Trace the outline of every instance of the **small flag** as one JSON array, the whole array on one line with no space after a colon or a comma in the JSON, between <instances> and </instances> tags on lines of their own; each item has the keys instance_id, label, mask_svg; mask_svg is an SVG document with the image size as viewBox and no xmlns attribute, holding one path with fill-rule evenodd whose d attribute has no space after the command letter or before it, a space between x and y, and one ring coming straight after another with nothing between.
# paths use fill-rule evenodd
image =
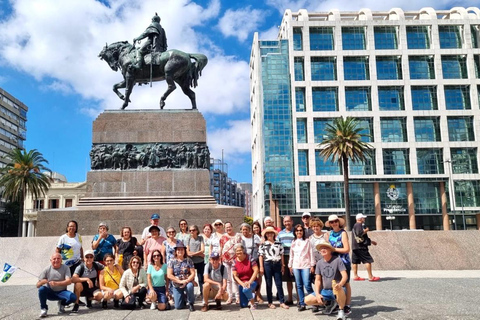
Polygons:
<instances>
[{"instance_id":1,"label":"small flag","mask_svg":"<svg viewBox=\"0 0 480 320\"><path fill-rule=\"evenodd\" d=\"M3 269L3 270L0 274L0 282L5 283L7 282L16 270L17 268L14 266L10 265L7 263L5 263Z\"/></svg>"}]
</instances>

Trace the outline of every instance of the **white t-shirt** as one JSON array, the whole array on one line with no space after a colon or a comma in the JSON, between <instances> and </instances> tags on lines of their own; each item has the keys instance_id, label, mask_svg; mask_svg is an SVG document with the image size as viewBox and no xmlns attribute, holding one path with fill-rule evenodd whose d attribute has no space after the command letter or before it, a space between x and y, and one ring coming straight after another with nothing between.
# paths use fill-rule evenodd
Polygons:
<instances>
[{"instance_id":1,"label":"white t-shirt","mask_svg":"<svg viewBox=\"0 0 480 320\"><path fill-rule=\"evenodd\" d=\"M250 256L253 258L251 259L257 260L258 258L258 253L259 247L261 243L261 238L257 235L253 235L253 240L252 242L252 238L246 238L246 237L242 235L242 240L243 244L246 249L246 253ZM253 245L253 251L252 248L252 243Z\"/></svg>"},{"instance_id":2,"label":"white t-shirt","mask_svg":"<svg viewBox=\"0 0 480 320\"><path fill-rule=\"evenodd\" d=\"M149 236L151 236L149 230L152 225L150 225L143 230L141 239L145 239ZM165 231L162 227L158 226L157 226L160 230L160 236L167 238L166 232Z\"/></svg>"},{"instance_id":3,"label":"white t-shirt","mask_svg":"<svg viewBox=\"0 0 480 320\"><path fill-rule=\"evenodd\" d=\"M80 254L82 246L82 241L81 236L77 233L75 237L71 238L66 234L62 235L59 239L57 246L61 251L60 252L63 262L67 266L71 266L81 259L81 254Z\"/></svg>"}]
</instances>

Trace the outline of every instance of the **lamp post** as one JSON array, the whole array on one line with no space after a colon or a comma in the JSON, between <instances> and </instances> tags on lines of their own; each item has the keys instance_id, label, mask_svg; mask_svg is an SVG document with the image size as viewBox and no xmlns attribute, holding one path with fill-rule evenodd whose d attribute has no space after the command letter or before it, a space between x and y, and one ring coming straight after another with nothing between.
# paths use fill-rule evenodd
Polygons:
<instances>
[{"instance_id":1,"label":"lamp post","mask_svg":"<svg viewBox=\"0 0 480 320\"><path fill-rule=\"evenodd\" d=\"M460 191L460 198L462 210L463 229L464 230L466 230L466 224L464 211L463 194L464 187L463 180L459 180L462 182L462 187Z\"/></svg>"},{"instance_id":2,"label":"lamp post","mask_svg":"<svg viewBox=\"0 0 480 320\"><path fill-rule=\"evenodd\" d=\"M450 164L448 166L449 179L450 191L451 202L450 200L451 206L451 210L453 214L453 218L454 230L457 230L456 222L455 207L455 198L454 183L452 177L452 160L450 159L448 159L443 162Z\"/></svg>"}]
</instances>

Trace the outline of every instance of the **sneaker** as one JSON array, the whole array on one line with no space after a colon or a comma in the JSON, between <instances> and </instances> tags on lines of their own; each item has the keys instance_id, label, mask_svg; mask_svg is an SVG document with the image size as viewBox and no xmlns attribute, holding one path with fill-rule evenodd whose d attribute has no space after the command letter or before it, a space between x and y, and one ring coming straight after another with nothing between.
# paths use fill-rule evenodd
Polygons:
<instances>
[{"instance_id":1,"label":"sneaker","mask_svg":"<svg viewBox=\"0 0 480 320\"><path fill-rule=\"evenodd\" d=\"M346 316L350 315L352 313L351 311L351 307L346 305L344 308L344 312Z\"/></svg>"},{"instance_id":2,"label":"sneaker","mask_svg":"<svg viewBox=\"0 0 480 320\"><path fill-rule=\"evenodd\" d=\"M58 310L59 308L58 312L61 313L65 313L65 306L61 304L61 301L58 301Z\"/></svg>"},{"instance_id":3,"label":"sneaker","mask_svg":"<svg viewBox=\"0 0 480 320\"><path fill-rule=\"evenodd\" d=\"M120 307L119 302L119 300L114 299L114 308L119 308Z\"/></svg>"},{"instance_id":4,"label":"sneaker","mask_svg":"<svg viewBox=\"0 0 480 320\"><path fill-rule=\"evenodd\" d=\"M194 312L195 311L194 304L189 304L189 311Z\"/></svg>"},{"instance_id":5,"label":"sneaker","mask_svg":"<svg viewBox=\"0 0 480 320\"><path fill-rule=\"evenodd\" d=\"M304 311L306 310L306 306L305 305L301 305L298 309L299 312Z\"/></svg>"},{"instance_id":6,"label":"sneaker","mask_svg":"<svg viewBox=\"0 0 480 320\"><path fill-rule=\"evenodd\" d=\"M108 304L107 306L107 302L108 301L104 300L102 302L102 307L103 309L107 309L107 308Z\"/></svg>"},{"instance_id":7,"label":"sneaker","mask_svg":"<svg viewBox=\"0 0 480 320\"><path fill-rule=\"evenodd\" d=\"M316 313L319 312L319 306L313 306L311 310L312 310L312 313Z\"/></svg>"},{"instance_id":8,"label":"sneaker","mask_svg":"<svg viewBox=\"0 0 480 320\"><path fill-rule=\"evenodd\" d=\"M334 309L338 306L337 302L335 300L333 301L327 306L323 312L323 314L324 314L328 315L332 313Z\"/></svg>"},{"instance_id":9,"label":"sneaker","mask_svg":"<svg viewBox=\"0 0 480 320\"><path fill-rule=\"evenodd\" d=\"M152 310L155 310L157 307L156 302L152 302L150 306L151 311Z\"/></svg>"},{"instance_id":10,"label":"sneaker","mask_svg":"<svg viewBox=\"0 0 480 320\"><path fill-rule=\"evenodd\" d=\"M81 300L79 300L79 304L78 302L79 306L85 306L85 303Z\"/></svg>"},{"instance_id":11,"label":"sneaker","mask_svg":"<svg viewBox=\"0 0 480 320\"><path fill-rule=\"evenodd\" d=\"M208 311L209 308L207 304L204 304L201 309L202 312L204 312Z\"/></svg>"},{"instance_id":12,"label":"sneaker","mask_svg":"<svg viewBox=\"0 0 480 320\"><path fill-rule=\"evenodd\" d=\"M215 299L216 304L216 308L214 309L218 310L222 310L221 301L220 299Z\"/></svg>"},{"instance_id":13,"label":"sneaker","mask_svg":"<svg viewBox=\"0 0 480 320\"><path fill-rule=\"evenodd\" d=\"M344 310L340 309L338 312L337 318L335 319L340 320L346 320L346 316L345 315Z\"/></svg>"},{"instance_id":14,"label":"sneaker","mask_svg":"<svg viewBox=\"0 0 480 320\"><path fill-rule=\"evenodd\" d=\"M73 313L77 313L79 309L79 304L75 304L71 312Z\"/></svg>"},{"instance_id":15,"label":"sneaker","mask_svg":"<svg viewBox=\"0 0 480 320\"><path fill-rule=\"evenodd\" d=\"M48 310L46 309L41 309L40 317L45 318L43 317L47 317Z\"/></svg>"},{"instance_id":16,"label":"sneaker","mask_svg":"<svg viewBox=\"0 0 480 320\"><path fill-rule=\"evenodd\" d=\"M92 309L92 301L87 299L86 307L90 309L91 307Z\"/></svg>"}]
</instances>

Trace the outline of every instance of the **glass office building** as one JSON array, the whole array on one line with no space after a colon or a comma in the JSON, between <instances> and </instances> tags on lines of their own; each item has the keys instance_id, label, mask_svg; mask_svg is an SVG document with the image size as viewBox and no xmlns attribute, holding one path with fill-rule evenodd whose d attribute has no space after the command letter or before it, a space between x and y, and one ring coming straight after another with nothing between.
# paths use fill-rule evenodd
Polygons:
<instances>
[{"instance_id":1,"label":"glass office building","mask_svg":"<svg viewBox=\"0 0 480 320\"><path fill-rule=\"evenodd\" d=\"M429 230L477 228L480 223L480 175L478 169L480 130L480 12L478 8L455 8L436 12L432 7L413 12L395 9L385 12L373 12L367 9L356 12L342 12L335 10L328 12L286 11L276 40L261 40L255 33L250 60L250 84L252 143L252 204L254 220L270 215L278 218L284 215L300 216L305 210L324 218L331 214L344 214L343 175L341 166L319 155L319 143L323 140L326 125L339 116L357 118L374 150L372 156L364 163L350 163L350 207L352 216L360 212L372 216L371 223L375 229L422 229Z\"/></svg>"}]
</instances>

